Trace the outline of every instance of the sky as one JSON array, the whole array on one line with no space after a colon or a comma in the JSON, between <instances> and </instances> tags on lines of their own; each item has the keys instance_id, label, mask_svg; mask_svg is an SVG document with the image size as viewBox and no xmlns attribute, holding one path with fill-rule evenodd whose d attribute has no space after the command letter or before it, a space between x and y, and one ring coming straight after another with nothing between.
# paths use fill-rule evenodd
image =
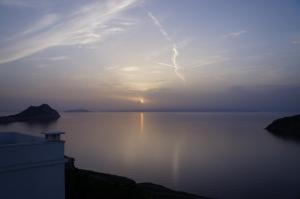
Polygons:
<instances>
[{"instance_id":1,"label":"sky","mask_svg":"<svg viewBox=\"0 0 300 199\"><path fill-rule=\"evenodd\" d=\"M28 106L47 103L60 110L83 108L102 111L119 110L153 110L232 111L300 111L300 0L225 0L97 0L0 0L0 111L18 111Z\"/></svg>"}]
</instances>

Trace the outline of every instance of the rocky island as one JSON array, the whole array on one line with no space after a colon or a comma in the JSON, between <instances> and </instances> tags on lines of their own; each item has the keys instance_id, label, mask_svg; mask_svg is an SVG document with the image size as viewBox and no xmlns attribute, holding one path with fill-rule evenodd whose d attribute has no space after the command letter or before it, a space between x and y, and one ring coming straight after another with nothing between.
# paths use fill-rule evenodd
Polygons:
<instances>
[{"instance_id":1,"label":"rocky island","mask_svg":"<svg viewBox=\"0 0 300 199\"><path fill-rule=\"evenodd\" d=\"M31 106L29 107L25 110L19 113L14 115L4 116L0 117L0 124L6 124L14 122L45 122L57 120L60 116L60 114L56 110L52 108L47 104L43 104L39 106Z\"/></svg>"},{"instance_id":2,"label":"rocky island","mask_svg":"<svg viewBox=\"0 0 300 199\"><path fill-rule=\"evenodd\" d=\"M72 158L66 157L65 177L66 199L97 199L101 198L120 199L118 198L127 199L209 199L209 198L183 192L177 191L172 190L157 184L149 183L137 183L133 180L128 178L114 175L79 169L74 166L74 159Z\"/></svg>"},{"instance_id":3,"label":"rocky island","mask_svg":"<svg viewBox=\"0 0 300 199\"><path fill-rule=\"evenodd\" d=\"M285 117L275 120L269 125L266 127L266 131L267 130L273 134L278 136L290 138L295 138L300 139L300 113L299 115L289 116L290 117Z\"/></svg>"}]
</instances>

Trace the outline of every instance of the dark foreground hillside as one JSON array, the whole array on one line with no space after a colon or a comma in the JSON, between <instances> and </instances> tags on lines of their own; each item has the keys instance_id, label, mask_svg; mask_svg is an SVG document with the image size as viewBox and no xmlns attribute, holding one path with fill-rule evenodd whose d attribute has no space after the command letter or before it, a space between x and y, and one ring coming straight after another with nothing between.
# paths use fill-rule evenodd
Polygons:
<instances>
[{"instance_id":1,"label":"dark foreground hillside","mask_svg":"<svg viewBox=\"0 0 300 199\"><path fill-rule=\"evenodd\" d=\"M128 178L124 177L101 173L80 169L76 168L73 163L69 161L66 166L66 199L133 199L208 199L208 198L182 192L174 191L162 186L151 183L136 183L135 181Z\"/></svg>"}]
</instances>

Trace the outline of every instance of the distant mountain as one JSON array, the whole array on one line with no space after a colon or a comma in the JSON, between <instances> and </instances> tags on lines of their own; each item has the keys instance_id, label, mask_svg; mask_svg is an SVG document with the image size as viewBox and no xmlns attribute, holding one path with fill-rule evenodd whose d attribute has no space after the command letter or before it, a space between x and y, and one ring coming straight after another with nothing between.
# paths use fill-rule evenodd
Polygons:
<instances>
[{"instance_id":1,"label":"distant mountain","mask_svg":"<svg viewBox=\"0 0 300 199\"><path fill-rule=\"evenodd\" d=\"M15 122L44 122L56 120L60 117L60 114L56 110L52 108L47 104L43 104L39 106L31 106L19 113L14 115L4 116L0 117L0 124L5 124Z\"/></svg>"},{"instance_id":2,"label":"distant mountain","mask_svg":"<svg viewBox=\"0 0 300 199\"><path fill-rule=\"evenodd\" d=\"M93 112L87 109L72 109L70 110L63 111L66 112Z\"/></svg>"},{"instance_id":3,"label":"distant mountain","mask_svg":"<svg viewBox=\"0 0 300 199\"><path fill-rule=\"evenodd\" d=\"M269 125L266 128L267 130L275 135L281 136L284 137L288 137L292 138L292 137L296 138L300 138L300 113L299 115L289 116L291 117L286 117L275 120Z\"/></svg>"}]
</instances>

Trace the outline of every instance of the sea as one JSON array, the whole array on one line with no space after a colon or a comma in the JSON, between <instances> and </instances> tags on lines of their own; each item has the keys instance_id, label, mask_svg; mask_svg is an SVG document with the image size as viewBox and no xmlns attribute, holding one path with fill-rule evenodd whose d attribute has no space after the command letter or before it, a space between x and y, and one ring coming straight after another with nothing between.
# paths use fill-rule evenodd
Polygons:
<instances>
[{"instance_id":1,"label":"sea","mask_svg":"<svg viewBox=\"0 0 300 199\"><path fill-rule=\"evenodd\" d=\"M0 132L14 131L39 136L42 132L53 131L62 131L66 133L62 138L65 142L65 154L75 158L75 163L77 167L90 170L129 177L137 182L150 182L162 185L172 189L220 199L264 199L268 198L277 199L293 199L300 198L300 142L275 136L264 129L272 120L291 114L287 113L238 112L93 112L86 113L61 113L61 118L54 123L42 124L15 123L0 126Z\"/></svg>"}]
</instances>

